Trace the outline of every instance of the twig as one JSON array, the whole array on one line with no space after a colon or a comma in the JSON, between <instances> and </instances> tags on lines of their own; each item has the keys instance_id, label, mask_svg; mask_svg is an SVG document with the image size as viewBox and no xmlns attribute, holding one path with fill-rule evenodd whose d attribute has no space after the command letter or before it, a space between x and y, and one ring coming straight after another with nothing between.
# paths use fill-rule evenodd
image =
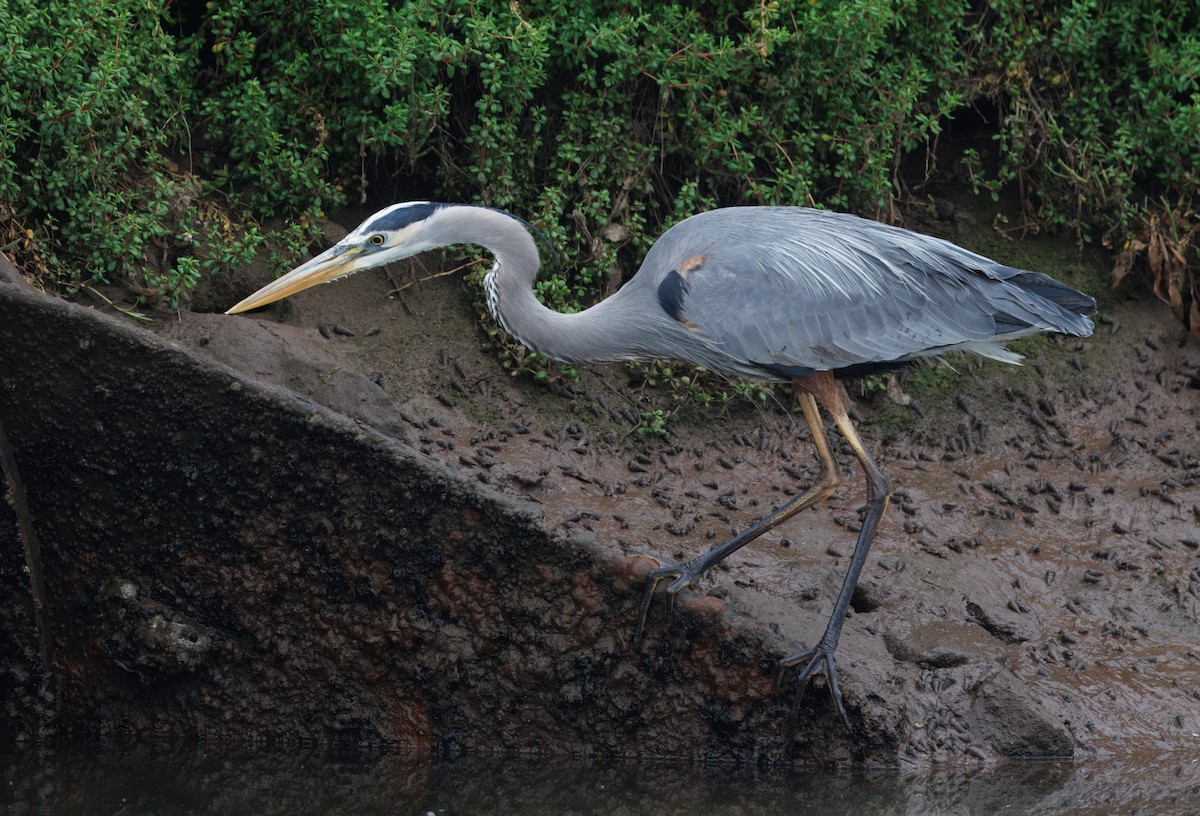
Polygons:
<instances>
[{"instance_id":1,"label":"twig","mask_svg":"<svg viewBox=\"0 0 1200 816\"><path fill-rule=\"evenodd\" d=\"M389 291L388 295L394 295L414 285L445 276L451 275L468 268L477 263L481 259L477 258L452 269L436 273L432 275L409 282Z\"/></svg>"},{"instance_id":2,"label":"twig","mask_svg":"<svg viewBox=\"0 0 1200 816\"><path fill-rule=\"evenodd\" d=\"M111 307L130 318L147 322L153 322L149 316L137 312L133 309L129 307L124 307L119 305L91 286L85 284L82 288L86 289L92 294L102 300Z\"/></svg>"}]
</instances>

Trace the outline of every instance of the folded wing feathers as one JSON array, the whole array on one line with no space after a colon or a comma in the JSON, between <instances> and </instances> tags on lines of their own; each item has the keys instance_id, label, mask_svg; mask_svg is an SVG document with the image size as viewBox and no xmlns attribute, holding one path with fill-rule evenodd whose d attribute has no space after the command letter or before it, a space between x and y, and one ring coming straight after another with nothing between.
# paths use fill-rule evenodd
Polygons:
<instances>
[{"instance_id":1,"label":"folded wing feathers","mask_svg":"<svg viewBox=\"0 0 1200 816\"><path fill-rule=\"evenodd\" d=\"M764 366L822 369L917 358L957 349L1015 364L1021 357L1003 348L1003 341L1047 330L1089 336L1094 300L1044 275L1001 265L944 241L841 214L792 209L763 211L752 221L736 210L714 211L680 238L692 241L686 252L706 255L704 266L692 278L682 314L699 326L715 354Z\"/></svg>"}]
</instances>

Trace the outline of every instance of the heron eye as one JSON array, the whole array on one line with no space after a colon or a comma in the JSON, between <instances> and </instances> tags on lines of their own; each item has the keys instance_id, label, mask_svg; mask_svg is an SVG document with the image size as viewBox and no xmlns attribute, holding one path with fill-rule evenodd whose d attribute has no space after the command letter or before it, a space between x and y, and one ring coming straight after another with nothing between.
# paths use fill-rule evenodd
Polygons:
<instances>
[{"instance_id":1,"label":"heron eye","mask_svg":"<svg viewBox=\"0 0 1200 816\"><path fill-rule=\"evenodd\" d=\"M370 236L369 241L372 245L378 246L383 245L385 241L385 237L381 234L374 234Z\"/></svg>"}]
</instances>

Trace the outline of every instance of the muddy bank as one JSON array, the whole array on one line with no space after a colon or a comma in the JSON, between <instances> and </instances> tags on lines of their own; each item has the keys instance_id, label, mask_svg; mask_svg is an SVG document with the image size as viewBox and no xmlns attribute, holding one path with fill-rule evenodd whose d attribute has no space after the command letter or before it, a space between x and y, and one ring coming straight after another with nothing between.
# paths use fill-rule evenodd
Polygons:
<instances>
[{"instance_id":1,"label":"muddy bank","mask_svg":"<svg viewBox=\"0 0 1200 816\"><path fill-rule=\"evenodd\" d=\"M768 680L744 681L770 647L752 626L734 632L703 604L681 611L677 648L634 657L622 638L633 612L635 563L600 549L590 537L551 534L533 506L506 500L397 441L283 389L268 387L108 317L7 285L0 295L0 342L7 353L0 381L0 416L23 494L6 504L3 517L7 609L3 671L9 727L28 735L41 726L76 736L398 745L420 754L471 750L541 752L781 753L784 748ZM37 590L16 565L24 556L40 578ZM29 620L35 597L46 611L43 627ZM17 528L35 530L38 551Z\"/></svg>"},{"instance_id":2,"label":"muddy bank","mask_svg":"<svg viewBox=\"0 0 1200 816\"><path fill-rule=\"evenodd\" d=\"M1025 370L973 369L954 385L961 398L889 424L886 406L864 407L865 435L897 487L896 503L883 523L839 650L842 687L856 733L846 736L820 687L804 698L796 741L785 741L786 696L773 692L774 661L809 644L821 633L853 542L863 491L850 454L838 451L847 476L838 494L730 559L668 624L664 608L652 608L643 654L632 653L627 638L649 561L631 552L687 557L727 536L816 476L811 444L795 420L773 406L679 414L666 438L639 438L632 427L656 397L627 391L623 369L598 370L550 391L512 378L481 350L470 300L455 281L435 281L394 296L386 274L367 274L302 295L267 318L185 314L155 327L165 341L113 319L7 287L0 288L0 419L24 493L0 510L5 588L2 690L14 726L29 734L41 720L60 730L115 736L390 743L435 753L514 751L920 763L958 758L984 763L1003 756L1163 754L1196 750L1200 575L1197 571L1198 355L1162 310L1135 301L1112 313L1126 328L1077 347L1043 343ZM47 621L38 627L22 519L36 531Z\"/></svg>"}]
</instances>

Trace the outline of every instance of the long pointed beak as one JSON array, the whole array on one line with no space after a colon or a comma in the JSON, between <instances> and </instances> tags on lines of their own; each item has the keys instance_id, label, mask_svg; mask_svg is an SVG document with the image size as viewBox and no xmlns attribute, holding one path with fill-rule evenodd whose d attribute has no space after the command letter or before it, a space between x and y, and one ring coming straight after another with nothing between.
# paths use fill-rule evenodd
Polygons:
<instances>
[{"instance_id":1,"label":"long pointed beak","mask_svg":"<svg viewBox=\"0 0 1200 816\"><path fill-rule=\"evenodd\" d=\"M354 272L353 263L361 251L359 247L352 244L337 244L239 302L228 310L225 314L237 314L272 303L321 283L329 282Z\"/></svg>"}]
</instances>

